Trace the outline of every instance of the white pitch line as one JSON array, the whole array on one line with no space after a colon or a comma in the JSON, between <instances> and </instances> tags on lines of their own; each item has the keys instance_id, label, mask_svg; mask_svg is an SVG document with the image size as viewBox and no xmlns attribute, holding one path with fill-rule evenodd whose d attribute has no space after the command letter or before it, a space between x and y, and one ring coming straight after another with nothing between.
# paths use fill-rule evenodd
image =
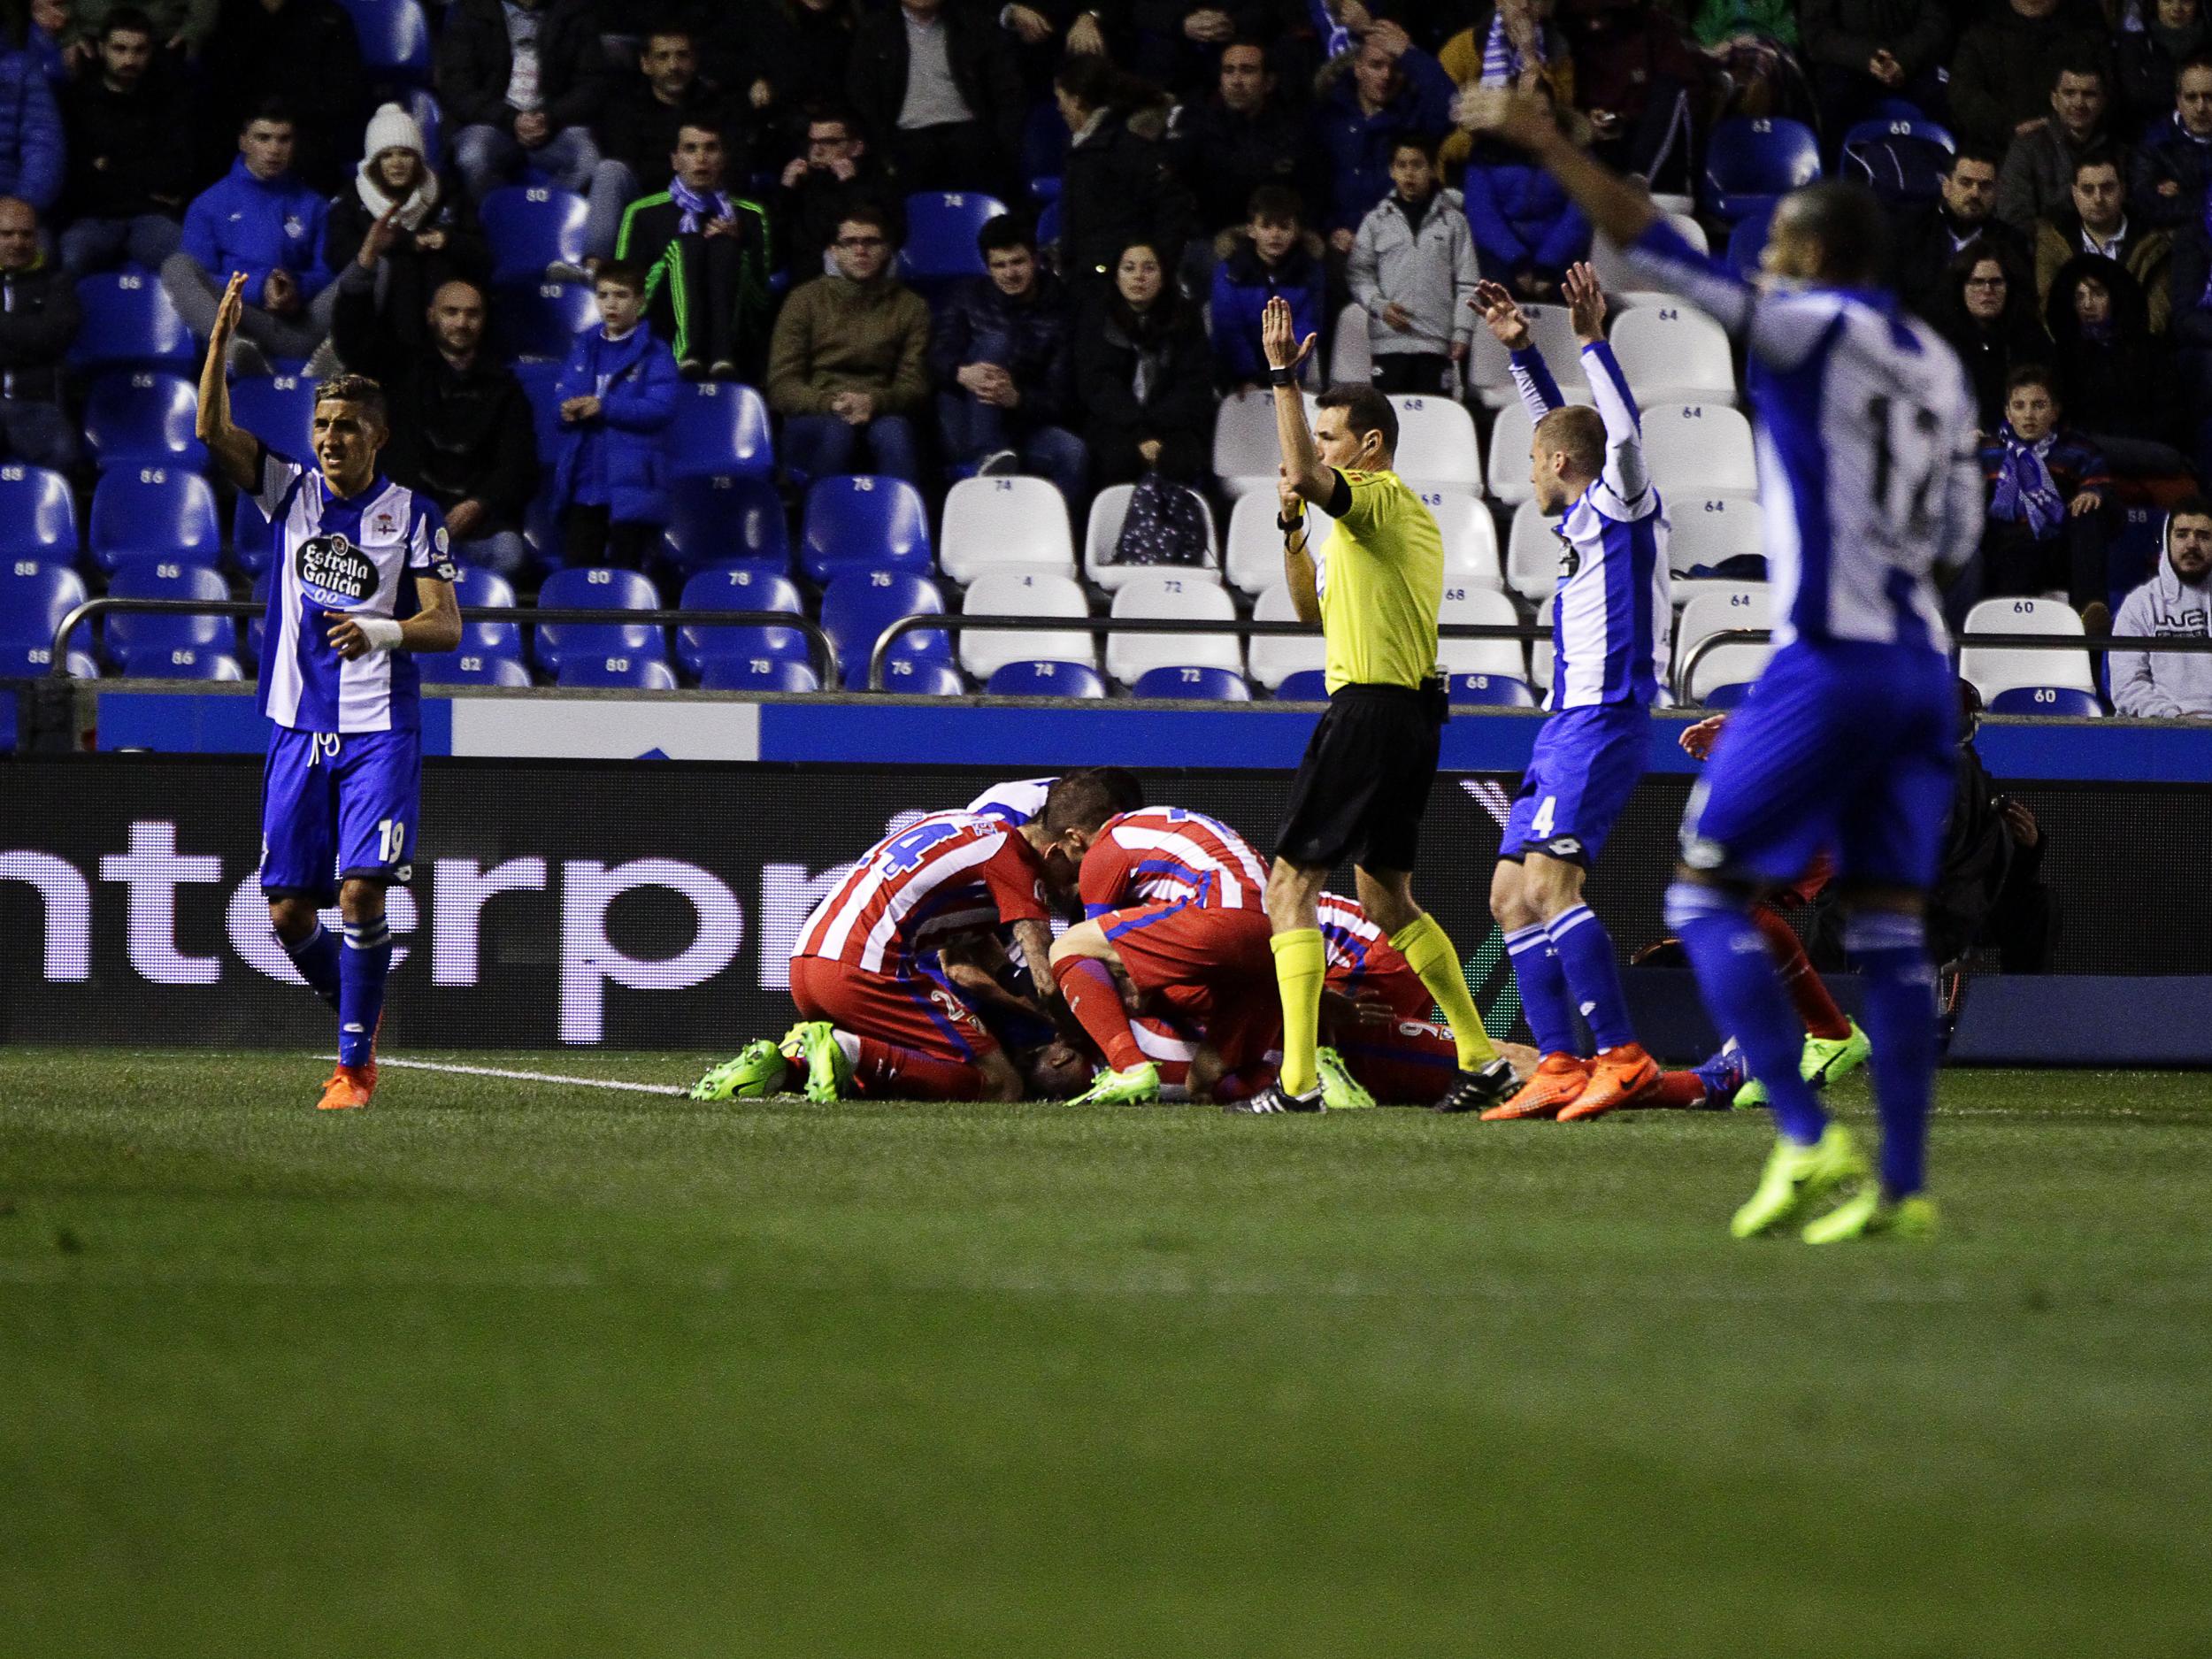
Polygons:
<instances>
[{"instance_id":1,"label":"white pitch line","mask_svg":"<svg viewBox=\"0 0 2212 1659\"><path fill-rule=\"evenodd\" d=\"M401 1058L380 1058L379 1064L383 1067L487 1077L673 1096L685 1096L689 1091L682 1086L652 1084L623 1080Z\"/></svg>"}]
</instances>

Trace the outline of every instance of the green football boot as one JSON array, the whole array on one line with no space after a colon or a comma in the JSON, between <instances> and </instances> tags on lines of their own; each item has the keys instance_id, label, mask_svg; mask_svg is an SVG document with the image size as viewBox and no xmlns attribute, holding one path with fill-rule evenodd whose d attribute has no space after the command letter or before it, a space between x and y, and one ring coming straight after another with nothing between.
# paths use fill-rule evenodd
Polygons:
<instances>
[{"instance_id":1,"label":"green football boot","mask_svg":"<svg viewBox=\"0 0 2212 1659\"><path fill-rule=\"evenodd\" d=\"M833 1025L827 1020L795 1023L778 1045L784 1060L805 1071L803 1091L806 1100L818 1104L833 1103L851 1092L851 1064L836 1041Z\"/></svg>"},{"instance_id":2,"label":"green football boot","mask_svg":"<svg viewBox=\"0 0 2212 1659\"><path fill-rule=\"evenodd\" d=\"M1884 1198L1870 1182L1842 1204L1806 1225L1801 1236L1807 1243L1822 1244L1884 1235L1924 1241L1932 1240L1939 1229L1939 1213L1932 1200L1921 1194L1893 1202Z\"/></svg>"},{"instance_id":3,"label":"green football boot","mask_svg":"<svg viewBox=\"0 0 2212 1659\"><path fill-rule=\"evenodd\" d=\"M1135 1066L1118 1071L1102 1067L1095 1074L1090 1088L1070 1102L1071 1106L1139 1105L1156 1103L1159 1100L1161 1086L1157 1065L1148 1060Z\"/></svg>"},{"instance_id":4,"label":"green football boot","mask_svg":"<svg viewBox=\"0 0 2212 1659\"><path fill-rule=\"evenodd\" d=\"M1373 1108L1378 1104L1371 1092L1353 1078L1340 1054L1333 1048L1324 1047L1317 1049L1317 1069L1325 1110L1333 1111Z\"/></svg>"},{"instance_id":5,"label":"green football boot","mask_svg":"<svg viewBox=\"0 0 2212 1659\"><path fill-rule=\"evenodd\" d=\"M783 1089L787 1064L775 1044L764 1039L748 1044L738 1056L710 1069L690 1090L688 1099L703 1102L763 1098Z\"/></svg>"},{"instance_id":6,"label":"green football boot","mask_svg":"<svg viewBox=\"0 0 2212 1659\"><path fill-rule=\"evenodd\" d=\"M1868 1168L1851 1135L1840 1124L1829 1123L1817 1144L1807 1148L1785 1140L1777 1142L1753 1196L1735 1212L1731 1223L1731 1233L1739 1240L1760 1236L1797 1221L1821 1199L1867 1180Z\"/></svg>"},{"instance_id":7,"label":"green football boot","mask_svg":"<svg viewBox=\"0 0 2212 1659\"><path fill-rule=\"evenodd\" d=\"M1817 1089L1827 1087L1865 1064L1870 1055L1870 1041L1855 1019L1848 1019L1848 1036L1839 1041L1808 1036L1801 1058L1801 1077Z\"/></svg>"}]
</instances>

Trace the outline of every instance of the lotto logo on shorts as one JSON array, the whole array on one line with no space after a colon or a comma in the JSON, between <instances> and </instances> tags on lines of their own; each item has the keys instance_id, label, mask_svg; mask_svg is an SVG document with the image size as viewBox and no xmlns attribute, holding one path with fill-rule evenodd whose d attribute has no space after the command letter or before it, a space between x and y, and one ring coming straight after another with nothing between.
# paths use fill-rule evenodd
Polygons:
<instances>
[{"instance_id":1,"label":"lotto logo on shorts","mask_svg":"<svg viewBox=\"0 0 2212 1659\"><path fill-rule=\"evenodd\" d=\"M375 565L342 534L311 537L300 544L296 557L296 572L311 602L342 607L357 605L377 593L380 580Z\"/></svg>"}]
</instances>

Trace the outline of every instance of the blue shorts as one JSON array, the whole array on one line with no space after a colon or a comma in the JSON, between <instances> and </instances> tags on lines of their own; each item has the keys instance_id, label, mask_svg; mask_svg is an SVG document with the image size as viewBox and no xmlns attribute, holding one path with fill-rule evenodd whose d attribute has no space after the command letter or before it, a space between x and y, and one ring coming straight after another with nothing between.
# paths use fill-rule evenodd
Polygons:
<instances>
[{"instance_id":1,"label":"blue shorts","mask_svg":"<svg viewBox=\"0 0 2212 1659\"><path fill-rule=\"evenodd\" d=\"M1593 864L1648 764L1651 717L1645 703L1625 701L1563 709L1550 716L1540 733L1504 830L1500 856L1511 859L1533 851L1587 867Z\"/></svg>"},{"instance_id":2,"label":"blue shorts","mask_svg":"<svg viewBox=\"0 0 2212 1659\"><path fill-rule=\"evenodd\" d=\"M1714 755L1688 803L1682 831L1682 857L1689 868L1762 883L1793 880L1825 849L1833 852L1838 879L1924 891L1933 883L1955 783L1958 693L1947 656L1918 648L1870 643L1795 641L1778 650L1740 707L1730 716Z\"/></svg>"},{"instance_id":3,"label":"blue shorts","mask_svg":"<svg viewBox=\"0 0 2212 1659\"><path fill-rule=\"evenodd\" d=\"M349 734L315 733L274 726L265 766L261 885L269 895L306 898L323 907L334 902L341 880L358 877L391 885L410 880L418 826L420 774L420 735L413 730Z\"/></svg>"}]
</instances>

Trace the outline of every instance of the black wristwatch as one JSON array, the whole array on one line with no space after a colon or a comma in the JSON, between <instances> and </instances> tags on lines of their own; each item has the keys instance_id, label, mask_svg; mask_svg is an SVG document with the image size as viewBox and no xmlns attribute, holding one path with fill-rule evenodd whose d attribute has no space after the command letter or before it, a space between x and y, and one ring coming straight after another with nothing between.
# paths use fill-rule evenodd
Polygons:
<instances>
[{"instance_id":1,"label":"black wristwatch","mask_svg":"<svg viewBox=\"0 0 2212 1659\"><path fill-rule=\"evenodd\" d=\"M1286 367L1270 365L1269 377L1271 385L1276 388L1289 388L1297 385L1298 376L1296 366Z\"/></svg>"}]
</instances>

